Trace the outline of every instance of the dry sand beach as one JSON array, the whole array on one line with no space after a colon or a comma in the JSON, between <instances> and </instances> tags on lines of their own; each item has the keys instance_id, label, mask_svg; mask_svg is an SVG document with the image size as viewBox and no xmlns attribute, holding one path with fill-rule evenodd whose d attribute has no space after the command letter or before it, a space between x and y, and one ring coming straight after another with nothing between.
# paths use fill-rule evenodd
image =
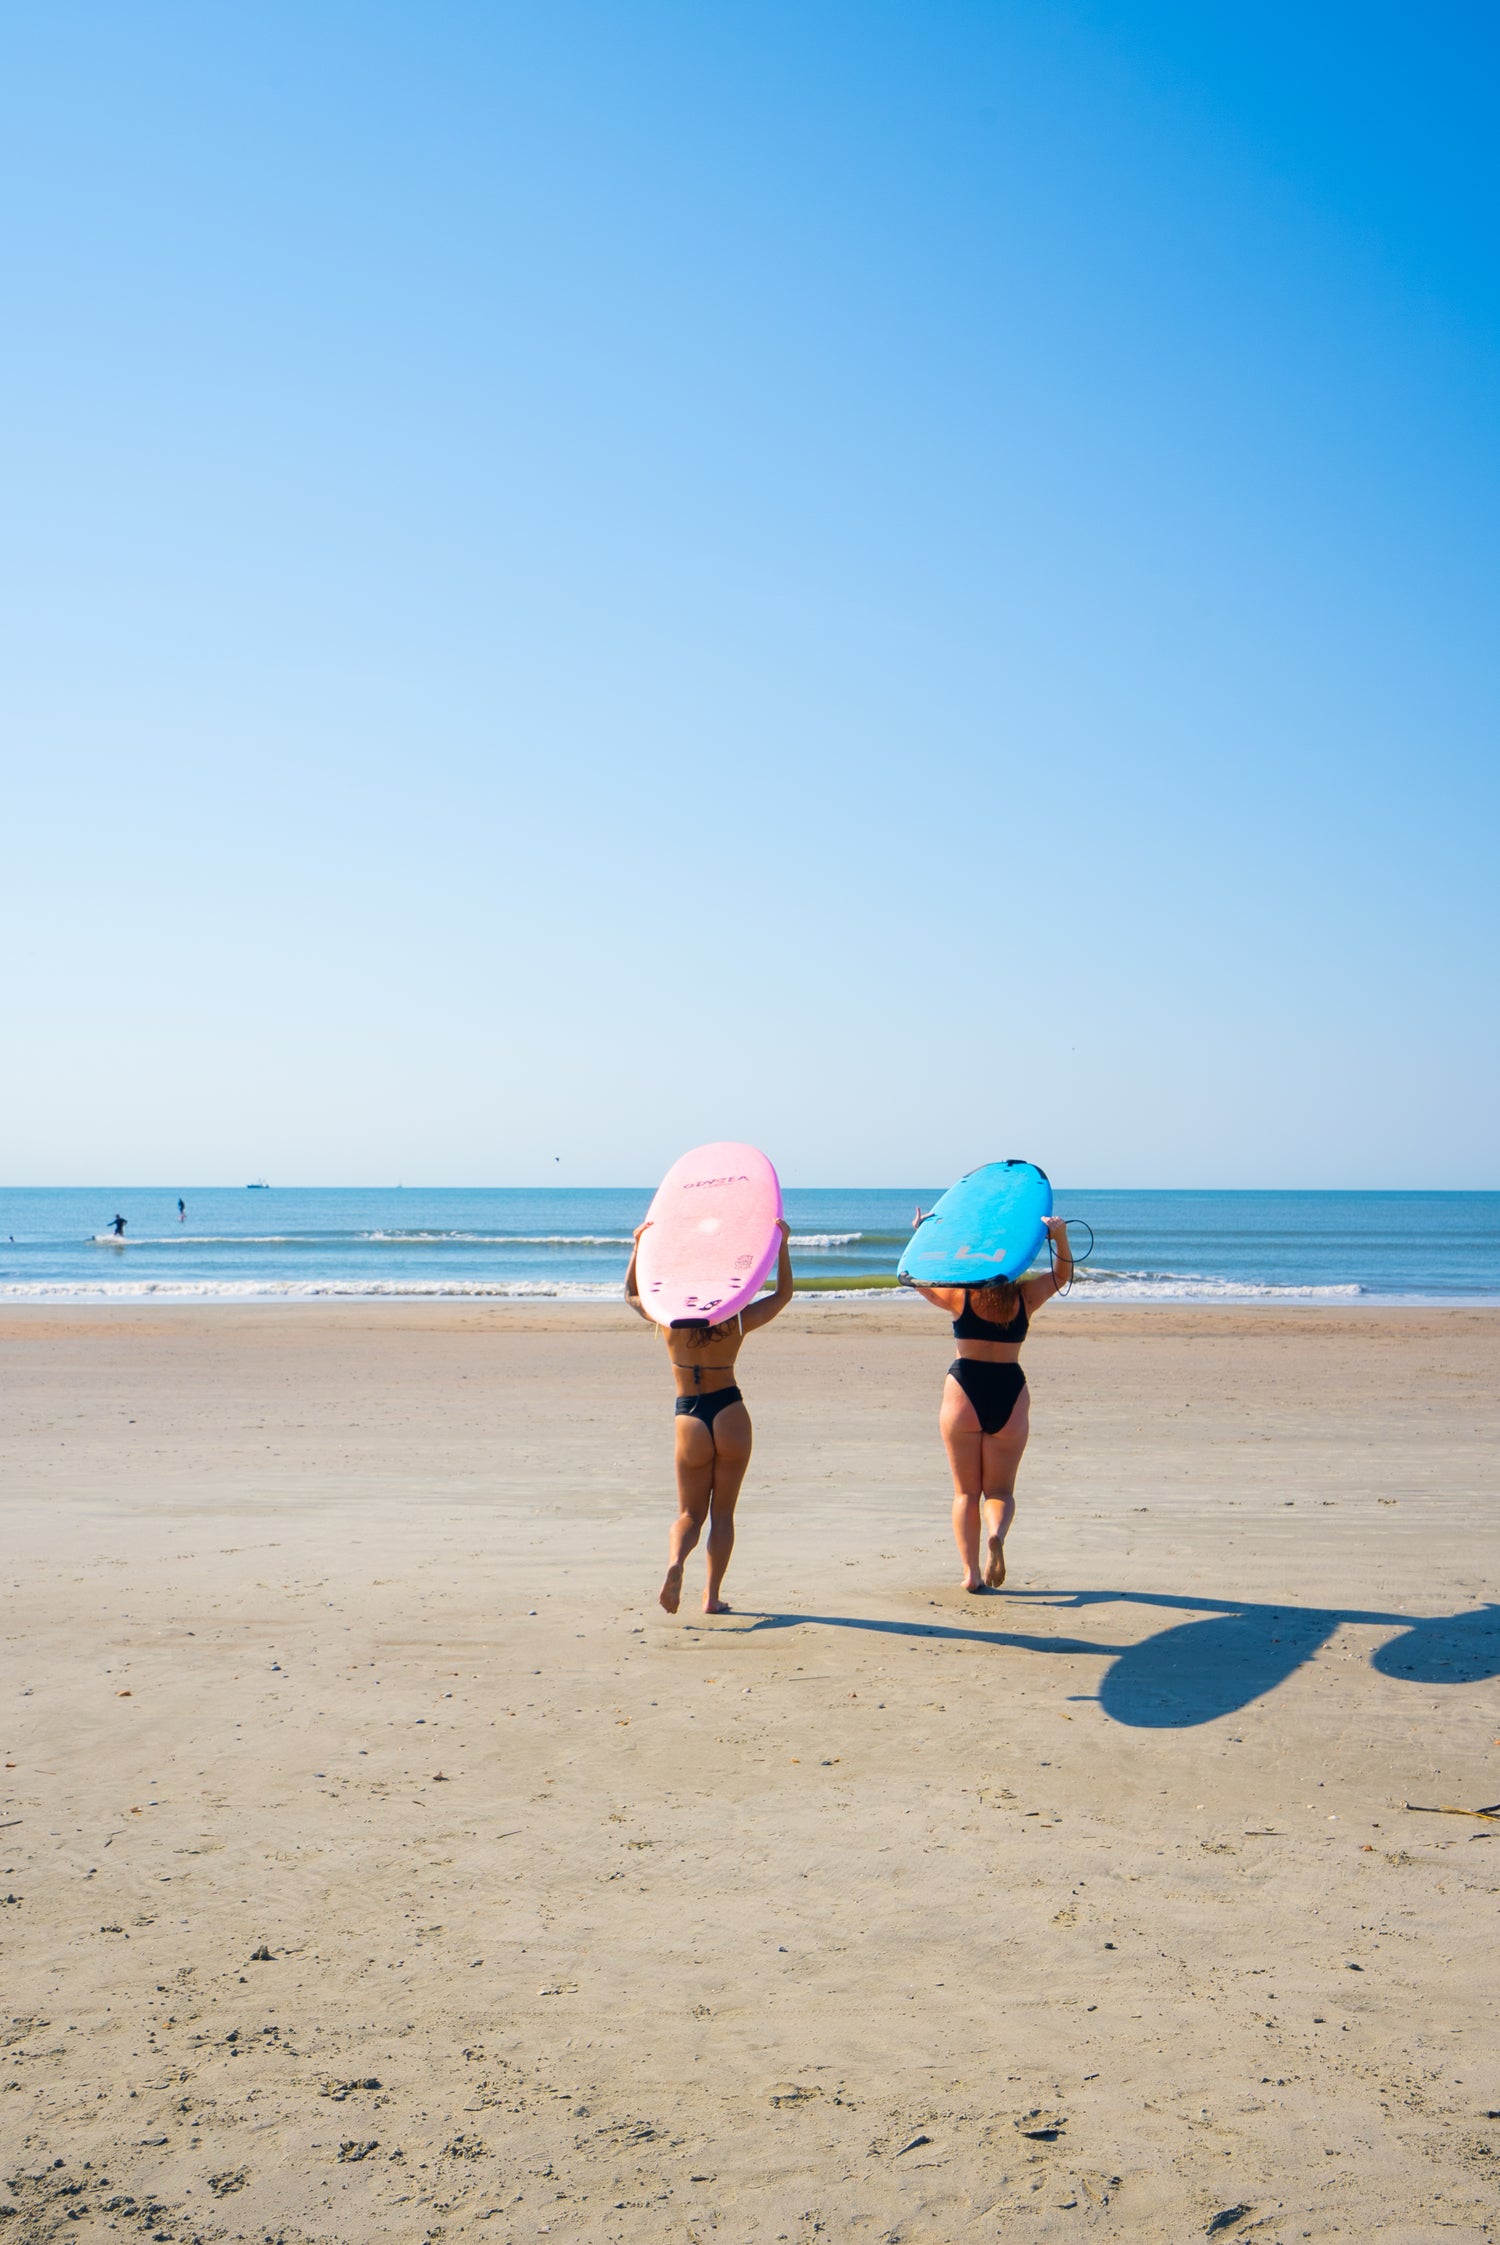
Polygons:
<instances>
[{"instance_id":1,"label":"dry sand beach","mask_svg":"<svg viewBox=\"0 0 1500 2245\"><path fill-rule=\"evenodd\" d=\"M701 1554L678 1621L655 1608L670 1510L670 1383L649 1335L614 1307L462 1304L3 1310L3 1789L0 1813L0 2239L706 2241L1055 2239L1480 2240L1500 2221L1500 2064L1495 2029L1500 1824L1403 1808L1500 1800L1496 1506L1500 1312L1051 1309L1027 1346L1035 1426L1003 1596L959 1593L935 1417L947 1332L913 1303L797 1304L742 1360L758 1436L724 1620L700 1616Z\"/></svg>"}]
</instances>

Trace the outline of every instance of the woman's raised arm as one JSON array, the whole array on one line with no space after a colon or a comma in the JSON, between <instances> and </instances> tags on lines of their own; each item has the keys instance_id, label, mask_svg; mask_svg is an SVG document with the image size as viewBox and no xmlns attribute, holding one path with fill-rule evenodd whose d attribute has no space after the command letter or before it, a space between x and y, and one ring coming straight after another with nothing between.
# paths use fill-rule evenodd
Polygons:
<instances>
[{"instance_id":1,"label":"woman's raised arm","mask_svg":"<svg viewBox=\"0 0 1500 2245\"><path fill-rule=\"evenodd\" d=\"M1053 1217L1045 1219L1046 1229L1053 1250L1052 1269L1048 1274L1026 1282L1020 1289L1028 1314L1032 1314L1057 1293L1065 1290L1072 1280L1074 1267L1065 1219Z\"/></svg>"},{"instance_id":2,"label":"woman's raised arm","mask_svg":"<svg viewBox=\"0 0 1500 2245\"><path fill-rule=\"evenodd\" d=\"M627 1303L639 1317L648 1323L652 1322L639 1297L637 1285L636 1267L640 1240L649 1223L644 1223L635 1228L631 1255L624 1286L624 1294Z\"/></svg>"},{"instance_id":3,"label":"woman's raised arm","mask_svg":"<svg viewBox=\"0 0 1500 2245\"><path fill-rule=\"evenodd\" d=\"M784 1218L778 1220L781 1235L775 1292L767 1299L757 1300L742 1312L742 1329L747 1332L765 1325L786 1307L793 1295L793 1276L789 1250L789 1225Z\"/></svg>"}]
</instances>

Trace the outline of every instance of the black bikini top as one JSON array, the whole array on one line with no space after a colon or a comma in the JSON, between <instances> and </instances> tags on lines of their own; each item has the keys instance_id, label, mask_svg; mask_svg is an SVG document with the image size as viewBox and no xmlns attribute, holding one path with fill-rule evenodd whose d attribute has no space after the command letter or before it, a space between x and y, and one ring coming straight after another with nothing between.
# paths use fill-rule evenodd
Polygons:
<instances>
[{"instance_id":1,"label":"black bikini top","mask_svg":"<svg viewBox=\"0 0 1500 2245\"><path fill-rule=\"evenodd\" d=\"M1024 1299L1018 1296L1018 1305L1014 1318L1003 1324L986 1319L973 1309L970 1289L965 1289L963 1312L953 1323L952 1330L955 1338L1019 1344L1027 1337L1029 1318Z\"/></svg>"}]
</instances>

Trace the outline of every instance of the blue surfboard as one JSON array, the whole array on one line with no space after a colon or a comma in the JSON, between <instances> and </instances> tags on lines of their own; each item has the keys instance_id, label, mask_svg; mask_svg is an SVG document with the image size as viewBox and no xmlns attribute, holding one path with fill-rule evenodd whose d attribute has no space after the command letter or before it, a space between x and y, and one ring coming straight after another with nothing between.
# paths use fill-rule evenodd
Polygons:
<instances>
[{"instance_id":1,"label":"blue surfboard","mask_svg":"<svg viewBox=\"0 0 1500 2245\"><path fill-rule=\"evenodd\" d=\"M1052 1189L1044 1171L1023 1159L989 1163L966 1175L942 1196L914 1233L901 1258L899 1275L924 1285L979 1285L997 1277L1016 1278L1032 1265L1046 1236L1044 1219L1052 1213Z\"/></svg>"}]
</instances>

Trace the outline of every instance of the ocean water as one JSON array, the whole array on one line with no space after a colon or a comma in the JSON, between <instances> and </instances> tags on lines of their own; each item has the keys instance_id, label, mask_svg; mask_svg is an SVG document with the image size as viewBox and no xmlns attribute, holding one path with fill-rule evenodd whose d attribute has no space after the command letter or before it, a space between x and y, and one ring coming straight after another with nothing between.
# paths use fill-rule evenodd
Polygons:
<instances>
[{"instance_id":1,"label":"ocean water","mask_svg":"<svg viewBox=\"0 0 1500 2245\"><path fill-rule=\"evenodd\" d=\"M187 1299L417 1296L600 1296L620 1291L633 1227L646 1215L652 1187L614 1189L220 1188L186 1193L186 1221L178 1221L176 1188L0 1189L0 1299ZM1500 1300L1500 1193L1161 1192L1058 1188L1057 1211L1091 1226L1096 1242L1077 1284L1090 1298L1124 1300ZM798 1277L825 1287L893 1273L917 1204L929 1208L942 1185L885 1190L789 1189L785 1195ZM128 1219L125 1246L100 1241L117 1211Z\"/></svg>"}]
</instances>

